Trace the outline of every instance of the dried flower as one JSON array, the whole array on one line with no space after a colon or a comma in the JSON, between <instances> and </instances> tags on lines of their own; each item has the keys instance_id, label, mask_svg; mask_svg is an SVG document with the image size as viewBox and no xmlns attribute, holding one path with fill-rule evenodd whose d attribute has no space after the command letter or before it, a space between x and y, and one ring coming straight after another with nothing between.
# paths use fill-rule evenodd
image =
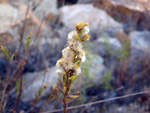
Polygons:
<instances>
[{"instance_id":1,"label":"dried flower","mask_svg":"<svg viewBox=\"0 0 150 113\"><path fill-rule=\"evenodd\" d=\"M66 58L65 58L63 62L63 65L66 70L68 70L72 69L74 65L73 63L74 62L70 60L72 59Z\"/></svg>"},{"instance_id":2,"label":"dried flower","mask_svg":"<svg viewBox=\"0 0 150 113\"><path fill-rule=\"evenodd\" d=\"M88 34L89 32L89 27L84 27L82 30L83 34Z\"/></svg>"},{"instance_id":3,"label":"dried flower","mask_svg":"<svg viewBox=\"0 0 150 113\"><path fill-rule=\"evenodd\" d=\"M76 30L78 31L71 31L68 35L68 40L69 46L63 49L62 52L62 58L59 60L58 60L56 64L57 66L62 68L65 69L64 71L74 70L77 75L81 73L81 68L78 66L82 63L85 62L86 59L85 52L82 48L83 48L83 42L87 41L90 38L88 34L89 32L89 28L87 23L84 24L80 22L76 24Z\"/></svg>"},{"instance_id":4,"label":"dried flower","mask_svg":"<svg viewBox=\"0 0 150 113\"><path fill-rule=\"evenodd\" d=\"M86 59L85 52L82 48L83 48L83 43L88 40L90 38L88 34L89 32L89 28L87 23L84 24L80 22L76 24L76 31L71 31L68 35L68 39L67 37L68 43L68 47L64 48L62 51L62 58L57 61L56 65L64 70L64 72L62 72L64 88L63 86L63 92L59 86L59 84L56 89L55 91L55 95L56 93L57 98L60 102L64 104L64 113L65 111L68 103L72 101L73 101L73 99L78 98L80 94L78 92L77 94L73 96L69 94L73 83L76 79L81 73L81 66L80 68L81 63L85 62ZM60 91L64 96L62 100L58 97L58 93ZM66 101L71 98L72 100ZM59 89L59 91L58 90L57 88L60 88Z\"/></svg>"},{"instance_id":5,"label":"dried flower","mask_svg":"<svg viewBox=\"0 0 150 113\"><path fill-rule=\"evenodd\" d=\"M69 46L71 49L77 51L83 47L81 42L80 44L78 41L70 41Z\"/></svg>"},{"instance_id":6,"label":"dried flower","mask_svg":"<svg viewBox=\"0 0 150 113\"><path fill-rule=\"evenodd\" d=\"M84 50L81 55L81 61L84 62L86 61L86 58Z\"/></svg>"},{"instance_id":7,"label":"dried flower","mask_svg":"<svg viewBox=\"0 0 150 113\"><path fill-rule=\"evenodd\" d=\"M64 72L60 69L57 69L56 72L56 73L60 75Z\"/></svg>"},{"instance_id":8,"label":"dried flower","mask_svg":"<svg viewBox=\"0 0 150 113\"><path fill-rule=\"evenodd\" d=\"M73 59L74 55L74 52L68 47L67 47L63 49L62 54L64 58Z\"/></svg>"},{"instance_id":9,"label":"dried flower","mask_svg":"<svg viewBox=\"0 0 150 113\"><path fill-rule=\"evenodd\" d=\"M68 41L70 39L79 40L80 38L77 32L78 31L71 31L68 35Z\"/></svg>"},{"instance_id":10,"label":"dried flower","mask_svg":"<svg viewBox=\"0 0 150 113\"><path fill-rule=\"evenodd\" d=\"M88 27L89 26L88 23L85 23L84 26Z\"/></svg>"},{"instance_id":11,"label":"dried flower","mask_svg":"<svg viewBox=\"0 0 150 113\"><path fill-rule=\"evenodd\" d=\"M77 64L74 68L75 71L77 75L81 74L81 67L78 65Z\"/></svg>"},{"instance_id":12,"label":"dried flower","mask_svg":"<svg viewBox=\"0 0 150 113\"><path fill-rule=\"evenodd\" d=\"M81 30L84 26L84 24L80 22L79 21L76 25L76 29L79 30Z\"/></svg>"},{"instance_id":13,"label":"dried flower","mask_svg":"<svg viewBox=\"0 0 150 113\"><path fill-rule=\"evenodd\" d=\"M56 66L61 67L62 67L62 59L59 59L56 64Z\"/></svg>"},{"instance_id":14,"label":"dried flower","mask_svg":"<svg viewBox=\"0 0 150 113\"><path fill-rule=\"evenodd\" d=\"M89 40L90 36L86 34L82 36L81 41L81 42L85 42L85 41Z\"/></svg>"}]
</instances>

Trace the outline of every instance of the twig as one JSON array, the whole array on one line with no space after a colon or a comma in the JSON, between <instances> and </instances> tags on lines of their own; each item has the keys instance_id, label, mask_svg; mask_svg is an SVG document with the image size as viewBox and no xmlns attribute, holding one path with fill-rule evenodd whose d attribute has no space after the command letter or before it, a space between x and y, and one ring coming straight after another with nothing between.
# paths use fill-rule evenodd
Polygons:
<instances>
[{"instance_id":1,"label":"twig","mask_svg":"<svg viewBox=\"0 0 150 113\"><path fill-rule=\"evenodd\" d=\"M13 82L13 79L15 75L17 72L18 70L19 72L20 66L21 65L20 62L24 61L22 60L23 61L21 61L16 65L18 65L16 69L13 73L10 79L11 83ZM34 42L31 46L31 49L29 50L29 54L26 59L23 59L26 61L27 61L31 54L33 46L34 46ZM35 42L37 38L42 25L43 21L44 20L42 20L39 28L34 41ZM12 85L10 89L12 89L13 86ZM22 55L25 56L25 55L26 54ZM11 90L10 92L12 92Z\"/></svg>"},{"instance_id":2,"label":"twig","mask_svg":"<svg viewBox=\"0 0 150 113\"><path fill-rule=\"evenodd\" d=\"M19 58L20 57L20 53L23 42L23 38L25 29L26 21L29 10L29 3L27 9L25 16L25 20L24 21L22 30L20 38L20 43L18 51ZM13 81L13 79L20 67L21 63L23 60L21 61L20 62L18 58L17 62L16 66L17 64L16 69L13 73L10 79L11 82L10 83L14 82ZM10 89L12 89L13 85L12 84ZM9 91L8 90L8 92L9 92Z\"/></svg>"},{"instance_id":3,"label":"twig","mask_svg":"<svg viewBox=\"0 0 150 113\"><path fill-rule=\"evenodd\" d=\"M40 113L42 112L44 108L50 100L51 101L53 100L51 99L53 94L54 94L54 91L52 91L52 92L45 103L44 104L41 108L39 112Z\"/></svg>"},{"instance_id":4,"label":"twig","mask_svg":"<svg viewBox=\"0 0 150 113\"><path fill-rule=\"evenodd\" d=\"M20 38L20 43L18 51L19 56L20 54L21 48L23 43L23 39L24 33L26 22L27 17L29 10L29 3L27 9L25 16L25 21L24 21L22 30Z\"/></svg>"},{"instance_id":5,"label":"twig","mask_svg":"<svg viewBox=\"0 0 150 113\"><path fill-rule=\"evenodd\" d=\"M66 89L63 101L64 107L64 113L67 113L67 105L68 107L67 99L70 85L69 84L69 73L67 73L67 75L66 86L63 86L67 88Z\"/></svg>"},{"instance_id":6,"label":"twig","mask_svg":"<svg viewBox=\"0 0 150 113\"><path fill-rule=\"evenodd\" d=\"M10 72L10 64L9 62L8 69L6 76L6 80L4 84L4 89L3 87L2 93L0 99L0 111L3 113L3 109L4 105L3 107L3 102L6 90L8 85L8 81Z\"/></svg>"},{"instance_id":7,"label":"twig","mask_svg":"<svg viewBox=\"0 0 150 113\"><path fill-rule=\"evenodd\" d=\"M20 81L19 94L17 100L17 102L15 106L12 111L12 113L14 113L16 111L19 104L19 103L21 96L22 92L23 80L23 74L22 76L25 64L24 60L22 63L22 65L20 71L19 70Z\"/></svg>"},{"instance_id":8,"label":"twig","mask_svg":"<svg viewBox=\"0 0 150 113\"><path fill-rule=\"evenodd\" d=\"M37 32L34 40L32 46L31 44L31 49L29 50L29 54L27 60L31 54L33 48L37 39L38 39L38 36L40 32L42 25L45 19L45 13L44 11L44 15L41 21L39 28Z\"/></svg>"},{"instance_id":9,"label":"twig","mask_svg":"<svg viewBox=\"0 0 150 113\"><path fill-rule=\"evenodd\" d=\"M36 104L37 105L41 98L41 96L38 100L37 102L36 100L33 106L33 109L31 109L31 113L35 113L34 112L36 108ZM43 80L41 86L41 88L43 88L45 79L46 74L47 70L45 69Z\"/></svg>"},{"instance_id":10,"label":"twig","mask_svg":"<svg viewBox=\"0 0 150 113\"><path fill-rule=\"evenodd\" d=\"M140 92L129 94L122 96L111 98L103 100L92 102L85 104L78 105L76 106L68 107L67 110L69 110L79 108L93 105L102 103L115 100L121 99L129 97L143 94L150 93L150 91L142 91L144 92ZM63 111L63 109L58 109L56 110L44 112L42 113L54 113Z\"/></svg>"}]
</instances>

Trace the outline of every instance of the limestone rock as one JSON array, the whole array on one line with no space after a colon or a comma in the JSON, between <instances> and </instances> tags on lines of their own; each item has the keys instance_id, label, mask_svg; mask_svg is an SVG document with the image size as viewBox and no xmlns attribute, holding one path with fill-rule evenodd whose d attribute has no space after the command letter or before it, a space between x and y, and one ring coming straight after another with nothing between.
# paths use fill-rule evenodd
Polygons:
<instances>
[{"instance_id":1,"label":"limestone rock","mask_svg":"<svg viewBox=\"0 0 150 113\"><path fill-rule=\"evenodd\" d=\"M19 9L15 8L10 5L6 4L0 4L0 8L4 10L1 10L0 13L0 25L1 23L0 30L0 34L4 33L10 29L10 28L15 27L23 23L24 22L27 9L27 6L25 5L21 6ZM31 19L32 21L32 23L37 24L35 25L40 26L40 22L41 20L36 17L29 8L28 16L27 14L27 19ZM43 22L41 29L44 29L48 26L44 23Z\"/></svg>"},{"instance_id":2,"label":"limestone rock","mask_svg":"<svg viewBox=\"0 0 150 113\"><path fill-rule=\"evenodd\" d=\"M90 74L91 78L93 78L93 80L92 80L94 85L98 85L102 83L103 81L101 80L103 80L106 73L106 67L102 64L104 63L104 59L100 56L94 56L93 60L92 58L92 63L90 64L92 64L90 68Z\"/></svg>"},{"instance_id":3,"label":"limestone rock","mask_svg":"<svg viewBox=\"0 0 150 113\"><path fill-rule=\"evenodd\" d=\"M119 55L122 49L123 49L122 45L117 38L113 37L102 37L104 36L100 37L93 43L99 47L94 47L96 48L95 51L97 53L104 57L108 55L110 55L114 56Z\"/></svg>"},{"instance_id":4,"label":"limestone rock","mask_svg":"<svg viewBox=\"0 0 150 113\"><path fill-rule=\"evenodd\" d=\"M150 32L148 31L134 31L132 32L131 32L129 36L130 36L131 44L132 48L135 48L146 52L150 52L149 50L150 46Z\"/></svg>"},{"instance_id":5,"label":"limestone rock","mask_svg":"<svg viewBox=\"0 0 150 113\"><path fill-rule=\"evenodd\" d=\"M142 7L137 7L138 5L134 3L134 5L132 5L128 3L121 2L117 0L112 0L114 1L108 0L95 0L94 5L94 6L104 10L111 16L116 20L120 22L120 21L126 24L125 28L126 26L128 30L127 32L132 31L136 29L140 29L141 30L146 29L150 29L148 22L149 20L150 15L146 12L147 11L141 8ZM130 2L132 3L131 0ZM126 1L128 0L124 0Z\"/></svg>"},{"instance_id":6,"label":"limestone rock","mask_svg":"<svg viewBox=\"0 0 150 113\"><path fill-rule=\"evenodd\" d=\"M78 22L88 23L90 27L91 31L94 31L110 29L120 29L122 28L122 24L121 24L117 22L112 18L108 15L107 14L105 11L101 10L100 10L96 8L91 4L81 5L83 4L77 4L79 5L68 6L64 6L61 10L61 14L62 16L61 21L63 25L67 28L72 30L73 28L74 30L74 25Z\"/></svg>"},{"instance_id":7,"label":"limestone rock","mask_svg":"<svg viewBox=\"0 0 150 113\"><path fill-rule=\"evenodd\" d=\"M21 23L24 19L25 18L25 14L23 10L18 10L10 5L6 4L0 4L0 9L3 9L1 10L0 11L0 26L1 24L0 29L0 34L4 33L11 27Z\"/></svg>"},{"instance_id":8,"label":"limestone rock","mask_svg":"<svg viewBox=\"0 0 150 113\"><path fill-rule=\"evenodd\" d=\"M57 4L57 0L43 0L39 5L38 7L37 5L37 7L34 12L35 12L35 13L41 20L44 16L45 14L46 19L52 22L56 21L56 18L58 14Z\"/></svg>"},{"instance_id":9,"label":"limestone rock","mask_svg":"<svg viewBox=\"0 0 150 113\"><path fill-rule=\"evenodd\" d=\"M42 96L43 96L50 93L50 88L55 88L55 87L57 84L59 75L55 72L57 68L55 67L53 67L49 69L48 72L45 73L45 71L36 72L32 73L28 73L24 75L24 80L25 82L23 86L23 93L22 100L26 102L35 99L35 95L37 94L39 90L42 86L42 84L45 85L45 84L49 86L43 91Z\"/></svg>"}]
</instances>

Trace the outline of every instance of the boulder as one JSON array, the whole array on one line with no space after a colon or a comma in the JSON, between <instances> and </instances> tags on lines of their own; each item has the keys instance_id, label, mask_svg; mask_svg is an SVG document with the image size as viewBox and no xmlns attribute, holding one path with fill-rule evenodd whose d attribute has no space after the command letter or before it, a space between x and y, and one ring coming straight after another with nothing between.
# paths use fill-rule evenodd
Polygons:
<instances>
[{"instance_id":1,"label":"boulder","mask_svg":"<svg viewBox=\"0 0 150 113\"><path fill-rule=\"evenodd\" d=\"M25 18L25 14L24 10L19 10L15 8L10 5L6 4L0 4L0 9L2 9L4 10L0 10L0 26L1 24L0 29L0 34L4 33L10 28L13 26L17 26L16 25L21 23L24 19Z\"/></svg>"},{"instance_id":2,"label":"boulder","mask_svg":"<svg viewBox=\"0 0 150 113\"><path fill-rule=\"evenodd\" d=\"M102 79L103 81L105 74L106 76L106 71L107 71L105 66L104 65L104 59L100 56L94 55L96 56L93 55L88 56L91 57L92 61L88 61L86 62L91 62L90 73L89 74L92 79L93 83L93 85L97 85L96 86L102 83L103 82Z\"/></svg>"},{"instance_id":3,"label":"boulder","mask_svg":"<svg viewBox=\"0 0 150 113\"><path fill-rule=\"evenodd\" d=\"M5 4L0 4L0 8L4 9L0 11L0 24L1 24L0 28L0 32L1 40L0 38L1 43L0 44L5 44L9 43L19 45L15 43L19 42L20 36L21 32L22 34L23 26L24 22L25 24L24 35L23 37L25 38L29 36L32 32L32 39L33 41L36 36L39 32L38 37L42 37L41 40L45 40L45 39L50 40L50 38L52 35L53 34L51 29L50 28L45 22L40 19L34 14L30 8L29 9L27 16L26 15L27 10L28 9L27 5L23 5L18 8L12 7L11 5ZM26 17L26 21L25 19L25 15ZM40 44L43 45L43 44L44 43ZM40 32L39 30L40 27ZM48 36L47 34L48 31ZM42 42L44 41L40 41ZM50 42L52 42L51 40ZM44 37L46 38L43 38Z\"/></svg>"},{"instance_id":4,"label":"boulder","mask_svg":"<svg viewBox=\"0 0 150 113\"><path fill-rule=\"evenodd\" d=\"M23 86L23 91L22 100L25 102L34 100L36 98L35 95L39 93L38 92L43 85L47 85L48 87L42 92L42 96L43 96L50 93L50 91L51 93L50 88L55 88L58 82L58 79L59 75L57 74L56 73L57 68L56 67L52 67L47 71L45 73L45 69L44 71L29 73L28 73L24 75L24 80L25 82Z\"/></svg>"},{"instance_id":5,"label":"boulder","mask_svg":"<svg viewBox=\"0 0 150 113\"><path fill-rule=\"evenodd\" d=\"M150 53L149 49L150 47L150 32L148 31L134 31L129 34L129 35L131 42L131 46L134 50L134 48L141 50L145 52L149 52Z\"/></svg>"},{"instance_id":6,"label":"boulder","mask_svg":"<svg viewBox=\"0 0 150 113\"><path fill-rule=\"evenodd\" d=\"M133 8L137 10L145 11L146 10L150 10L150 6L149 8L150 4L149 5L150 1L148 0L131 0L133 1L129 0L112 0L110 1L121 3L119 4L124 4L125 5Z\"/></svg>"},{"instance_id":7,"label":"boulder","mask_svg":"<svg viewBox=\"0 0 150 113\"><path fill-rule=\"evenodd\" d=\"M19 26L19 25L22 26L21 24L25 21L25 17L27 9L27 6L25 5L22 6L17 9L17 8L10 6L12 5L4 4L0 4L0 8L4 10L1 10L0 13L0 25L1 23L0 30L0 34L6 33L8 30ZM40 25L41 20L38 18L36 16L29 8L29 11L27 15L27 20L30 21L30 25L34 25L32 24L37 25L38 28ZM43 21L43 23L41 27L42 30L46 29L44 28L48 28L48 27ZM30 30L30 33L28 35L32 32ZM12 34L14 32L13 30ZM32 27L33 30L33 26Z\"/></svg>"},{"instance_id":8,"label":"boulder","mask_svg":"<svg viewBox=\"0 0 150 113\"><path fill-rule=\"evenodd\" d=\"M134 31L130 33L129 36L131 42L131 46L130 57L128 58L127 65L128 63L127 68L127 76L133 77L132 78L132 80L138 80L136 81L144 79L143 76L148 77L149 73L149 65L146 63L150 62L150 49L149 51L150 45L150 32L148 31ZM141 83L142 85L142 82Z\"/></svg>"},{"instance_id":9,"label":"boulder","mask_svg":"<svg viewBox=\"0 0 150 113\"><path fill-rule=\"evenodd\" d=\"M28 61L27 60L27 65L25 68L25 72L29 72L38 71L44 68L45 68L45 64L44 60L46 57L46 62L48 59L49 64L47 65L51 66L54 65L55 62L57 58L55 54L57 53L58 49L54 49L58 43L59 41L57 37L54 34L51 29L45 22L45 21L40 20L32 11L33 10L29 9L26 21L25 18L26 13L27 9L27 6L25 5L19 7L21 8L17 8L10 6L12 5L4 4L0 4L0 8L1 7L4 9L0 11L0 17L1 15L0 22L1 23L0 30L0 45L8 46L7 47L13 54L20 44L20 37L23 29L23 25L25 22L25 26L23 40L25 42L27 37L32 33L31 44L35 43L35 46L34 46ZM26 48L23 46L22 45L21 54L24 50ZM38 62L44 62L43 65L42 65ZM44 54L43 50L47 52ZM50 49L51 47L51 51L47 51ZM52 36L53 34L53 39L51 38ZM42 21L42 26L41 24ZM40 32L39 30L40 27ZM35 40L36 37L36 42ZM38 32L38 36L37 34Z\"/></svg>"},{"instance_id":10,"label":"boulder","mask_svg":"<svg viewBox=\"0 0 150 113\"><path fill-rule=\"evenodd\" d=\"M109 1L111 0L95 0L94 5L94 6L104 10L117 21L125 23L125 28L127 31L128 32L132 31L136 29L141 30L146 29L150 29L148 22L150 20L149 18L150 16L147 12L147 11L142 8L137 7L137 4L133 3L130 0L131 4L122 2L120 2L117 0ZM126 1L128 0L124 0ZM133 4L135 5L132 5Z\"/></svg>"},{"instance_id":11,"label":"boulder","mask_svg":"<svg viewBox=\"0 0 150 113\"><path fill-rule=\"evenodd\" d=\"M121 44L117 38L113 37L106 37L103 36L99 37L95 42L94 40L95 50L94 51L98 54L99 54L105 58L113 56L118 56L121 52L121 51L123 48L122 44Z\"/></svg>"},{"instance_id":12,"label":"boulder","mask_svg":"<svg viewBox=\"0 0 150 113\"><path fill-rule=\"evenodd\" d=\"M122 29L122 24L120 24L120 23L116 21L108 15L107 14L104 10L100 10L96 8L91 4L85 4L87 5L80 4L76 4L78 5L68 6L64 6L61 10L61 23L67 28L71 30L76 28L74 28L74 27L77 22L79 22L88 23L90 27L90 30L94 32L95 31L99 32L100 31L112 29L114 30L117 29Z\"/></svg>"},{"instance_id":13,"label":"boulder","mask_svg":"<svg viewBox=\"0 0 150 113\"><path fill-rule=\"evenodd\" d=\"M8 2L7 3L8 3L17 8L21 7L20 6L29 4L31 9L34 10L45 0L32 0L28 1L30 0L5 0L4 4L5 3L6 3L6 1Z\"/></svg>"},{"instance_id":14,"label":"boulder","mask_svg":"<svg viewBox=\"0 0 150 113\"><path fill-rule=\"evenodd\" d=\"M112 49L113 49L113 48L117 50L117 49L121 49L122 47L121 43L119 42L117 38L113 37L102 37L97 40L100 45L103 45L109 43Z\"/></svg>"},{"instance_id":15,"label":"boulder","mask_svg":"<svg viewBox=\"0 0 150 113\"><path fill-rule=\"evenodd\" d=\"M40 6L37 6L34 12L41 20L45 15L46 20L47 20L51 22L55 22L58 14L57 4L57 0L44 0L38 5Z\"/></svg>"}]
</instances>

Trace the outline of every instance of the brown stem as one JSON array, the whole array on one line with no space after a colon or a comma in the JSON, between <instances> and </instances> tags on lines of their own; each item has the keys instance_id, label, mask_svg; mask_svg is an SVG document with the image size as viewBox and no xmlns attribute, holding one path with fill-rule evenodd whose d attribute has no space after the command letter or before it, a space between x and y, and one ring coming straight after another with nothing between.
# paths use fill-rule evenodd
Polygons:
<instances>
[{"instance_id":1,"label":"brown stem","mask_svg":"<svg viewBox=\"0 0 150 113\"><path fill-rule=\"evenodd\" d=\"M12 89L14 86L15 81L18 80L19 77L21 72L22 73L24 73L20 71L23 70L25 65L26 64L22 65L22 64L25 60L25 57L27 53L27 51L25 51L24 55L22 56L24 56L22 60L20 61L18 61L18 65L15 70L11 76L9 80L11 84L10 88L9 89L11 90L8 90L4 104L4 108L3 106L4 109L7 104L10 93L12 93ZM18 74L19 76L17 77L14 76L18 73L16 72L20 72ZM21 68L21 69L20 70L20 68ZM23 78L22 77L22 79L23 79ZM20 83L21 83L21 82L20 81ZM21 87L21 84L20 85Z\"/></svg>"},{"instance_id":2,"label":"brown stem","mask_svg":"<svg viewBox=\"0 0 150 113\"><path fill-rule=\"evenodd\" d=\"M0 109L2 113L3 113L3 102L6 91L6 90L8 86L8 81L10 70L10 64L9 62L8 69L6 77L6 80L4 84L4 89L3 87L2 93L0 99L0 107L1 105Z\"/></svg>"},{"instance_id":3,"label":"brown stem","mask_svg":"<svg viewBox=\"0 0 150 113\"><path fill-rule=\"evenodd\" d=\"M63 101L64 105L64 113L67 113L67 107L68 105L67 100L69 89L69 74L67 73L66 88L66 90Z\"/></svg>"},{"instance_id":4,"label":"brown stem","mask_svg":"<svg viewBox=\"0 0 150 113\"><path fill-rule=\"evenodd\" d=\"M39 113L41 113L42 112L44 108L47 104L48 103L51 101L52 101L52 97L54 93L54 91L52 91L52 92L49 96L47 100L44 104L40 109Z\"/></svg>"},{"instance_id":5,"label":"brown stem","mask_svg":"<svg viewBox=\"0 0 150 113\"><path fill-rule=\"evenodd\" d=\"M29 10L29 3L28 5L25 16L25 21L24 21L22 30L20 38L20 43L18 51L19 56L20 55L21 49L23 43L23 39L25 27L28 14Z\"/></svg>"},{"instance_id":6,"label":"brown stem","mask_svg":"<svg viewBox=\"0 0 150 113\"><path fill-rule=\"evenodd\" d=\"M11 113L17 112L16 111L18 106L21 98L22 93L23 81L23 74L22 76L25 64L25 62L22 62L22 65L19 73L20 77L20 85L19 92L17 100L17 102Z\"/></svg>"},{"instance_id":7,"label":"brown stem","mask_svg":"<svg viewBox=\"0 0 150 113\"><path fill-rule=\"evenodd\" d=\"M64 103L64 113L67 113L67 105L68 104Z\"/></svg>"}]
</instances>

